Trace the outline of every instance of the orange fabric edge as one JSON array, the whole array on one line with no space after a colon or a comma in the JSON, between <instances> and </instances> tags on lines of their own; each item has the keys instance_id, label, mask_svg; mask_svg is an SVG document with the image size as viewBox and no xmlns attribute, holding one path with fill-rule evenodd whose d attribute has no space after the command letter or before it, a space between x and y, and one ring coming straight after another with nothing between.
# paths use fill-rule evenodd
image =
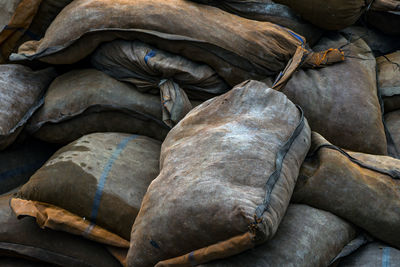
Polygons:
<instances>
[{"instance_id":1,"label":"orange fabric edge","mask_svg":"<svg viewBox=\"0 0 400 267\"><path fill-rule=\"evenodd\" d=\"M202 248L181 256L167 260L161 261L154 266L158 267L188 267L205 263L213 260L225 258L235 255L255 247L254 234L247 232L243 234L221 242Z\"/></svg>"},{"instance_id":2,"label":"orange fabric edge","mask_svg":"<svg viewBox=\"0 0 400 267\"><path fill-rule=\"evenodd\" d=\"M113 233L99 226L90 224L91 222L59 207L46 203L35 201L25 200L18 198L11 198L10 205L17 217L26 216L35 217L38 224L41 228L49 228L55 230L62 231L77 235L83 236L91 240L108 245L124 248L129 248L129 241L128 241Z\"/></svg>"}]
</instances>

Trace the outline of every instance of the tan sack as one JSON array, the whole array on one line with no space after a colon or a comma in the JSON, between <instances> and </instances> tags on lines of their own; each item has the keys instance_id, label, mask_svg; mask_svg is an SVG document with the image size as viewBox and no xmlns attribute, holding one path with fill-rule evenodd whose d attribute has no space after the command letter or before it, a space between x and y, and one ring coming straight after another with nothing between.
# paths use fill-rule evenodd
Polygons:
<instances>
[{"instance_id":1,"label":"tan sack","mask_svg":"<svg viewBox=\"0 0 400 267\"><path fill-rule=\"evenodd\" d=\"M170 128L162 122L162 114L159 96L142 93L137 90L135 86L120 82L95 69L83 69L70 71L56 78L50 86L44 98L44 104L34 115L27 125L27 131L44 141L56 143L66 143L71 142L86 134L97 132L124 132L145 135L162 141Z\"/></svg>"},{"instance_id":2,"label":"tan sack","mask_svg":"<svg viewBox=\"0 0 400 267\"><path fill-rule=\"evenodd\" d=\"M378 66L378 84L381 95L384 102L384 107L385 113L400 109L400 49L399 51L383 56L379 57L376 59Z\"/></svg>"},{"instance_id":3,"label":"tan sack","mask_svg":"<svg viewBox=\"0 0 400 267\"><path fill-rule=\"evenodd\" d=\"M300 267L327 267L331 261L356 235L356 229L350 224L331 213L313 208L306 205L290 204L274 238L262 245L256 248L236 256L202 265L205 267L241 267L245 266L260 267L271 267L282 266L289 267L293 266Z\"/></svg>"},{"instance_id":4,"label":"tan sack","mask_svg":"<svg viewBox=\"0 0 400 267\"><path fill-rule=\"evenodd\" d=\"M46 229L40 229L35 222L33 218L23 218L18 220L9 205L10 195L0 196L0 266L30 266L28 265L17 265L15 260L11 261L14 265L8 265L4 261L4 256L22 258L40 262L40 266L48 266L44 263L53 264L50 266L111 266L119 267L119 264L107 250L102 246L93 242L80 237L57 231Z\"/></svg>"},{"instance_id":5,"label":"tan sack","mask_svg":"<svg viewBox=\"0 0 400 267\"><path fill-rule=\"evenodd\" d=\"M50 68L38 71L33 71L29 68L21 65L14 65L8 64L6 65L0 65L0 150L5 148L11 144L18 136L26 122L41 105L41 98L50 83L54 78L56 74L52 68Z\"/></svg>"},{"instance_id":6,"label":"tan sack","mask_svg":"<svg viewBox=\"0 0 400 267\"><path fill-rule=\"evenodd\" d=\"M353 37L350 41L338 34L322 38L314 50L324 50L330 47L342 48L346 56L346 60L326 68L312 69L303 69L296 72L282 90L290 100L302 107L311 128L315 131L320 133L335 144L346 149L368 153L386 155L387 151L386 137L382 120L381 108L377 94L376 77L376 65L375 58L367 44L361 38Z\"/></svg>"},{"instance_id":7,"label":"tan sack","mask_svg":"<svg viewBox=\"0 0 400 267\"><path fill-rule=\"evenodd\" d=\"M151 184L145 196L138 216L132 229L131 244L127 261L129 267L154 266L158 261L169 260L156 266L199 264L237 254L264 242L273 237L287 208L300 166L309 148L310 129L301 111L283 94L267 87L263 83L255 81L246 81L225 94L207 101L194 109L171 130L163 144L160 160L161 173Z\"/></svg>"},{"instance_id":8,"label":"tan sack","mask_svg":"<svg viewBox=\"0 0 400 267\"><path fill-rule=\"evenodd\" d=\"M43 167L36 172L11 201L11 207L18 216L34 216L40 226L84 236L95 241L118 247L128 247L131 228L140 207L141 202L149 184L159 173L160 142L143 136L118 133L95 133L81 138L56 152Z\"/></svg>"},{"instance_id":9,"label":"tan sack","mask_svg":"<svg viewBox=\"0 0 400 267\"><path fill-rule=\"evenodd\" d=\"M302 166L293 196L292 202L306 204L316 208L328 211L362 228L375 237L395 247L400 248L400 232L397 228L400 224L400 193L399 189L400 183L400 161L391 157L374 155L352 152L347 152L331 144L320 135L313 131L312 138L312 145L310 152Z\"/></svg>"},{"instance_id":10,"label":"tan sack","mask_svg":"<svg viewBox=\"0 0 400 267\"><path fill-rule=\"evenodd\" d=\"M306 45L303 37L286 28L267 22L262 22L245 19L221 10L217 8L188 1L176 0L76 0L66 7L57 17L48 29L44 38L39 41L32 41L24 43L19 49L19 54L12 55L12 60L27 59L37 59L54 64L68 64L76 62L84 58L93 52L99 44L119 38L129 40L139 40L169 52L180 54L191 60L206 63L216 71L229 85L233 86L248 79L260 79L277 74L282 70L295 53L298 47Z\"/></svg>"}]
</instances>

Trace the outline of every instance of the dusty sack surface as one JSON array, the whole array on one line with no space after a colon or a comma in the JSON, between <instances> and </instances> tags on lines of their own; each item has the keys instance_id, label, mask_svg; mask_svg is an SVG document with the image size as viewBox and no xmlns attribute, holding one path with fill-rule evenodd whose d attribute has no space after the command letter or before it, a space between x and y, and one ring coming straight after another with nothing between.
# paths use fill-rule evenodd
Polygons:
<instances>
[{"instance_id":1,"label":"dusty sack surface","mask_svg":"<svg viewBox=\"0 0 400 267\"><path fill-rule=\"evenodd\" d=\"M336 145L351 150L374 154L387 155L386 139L382 119L381 109L377 95L376 76L376 66L375 59L369 47L361 38L347 45L347 40L339 34L321 39L315 50L324 50L330 47L338 47L346 45L343 49L346 56L346 61L325 68L300 70L295 73L282 92L286 94L290 100L302 107L313 131L320 133Z\"/></svg>"},{"instance_id":2,"label":"dusty sack surface","mask_svg":"<svg viewBox=\"0 0 400 267\"><path fill-rule=\"evenodd\" d=\"M274 24L249 20L223 11L217 8L186 1L176 0L157 1L139 0L132 1L124 0L113 1L107 0L78 0L71 3L56 18L48 29L44 38L39 41L26 42L19 49L19 54L14 59L27 57L31 59L37 58L48 63L61 64L67 64L76 62L92 53L100 43L120 38L130 40L138 39L142 41L174 53L178 53L190 59L208 64L232 86L251 78L261 78L279 73L294 54L297 47L304 43L304 39L286 29Z\"/></svg>"},{"instance_id":3,"label":"dusty sack surface","mask_svg":"<svg viewBox=\"0 0 400 267\"><path fill-rule=\"evenodd\" d=\"M52 80L55 76L54 70L50 68L39 71L33 71L29 68L21 65L7 65L0 65L0 149L3 149L12 143L18 135L25 123L40 106L40 98Z\"/></svg>"},{"instance_id":4,"label":"dusty sack surface","mask_svg":"<svg viewBox=\"0 0 400 267\"><path fill-rule=\"evenodd\" d=\"M379 57L376 59L378 67L378 84L379 88L384 104L385 113L399 109L400 109L400 50L395 52L384 56Z\"/></svg>"},{"instance_id":5,"label":"dusty sack surface","mask_svg":"<svg viewBox=\"0 0 400 267\"><path fill-rule=\"evenodd\" d=\"M320 135L313 132L312 146L310 150L310 155L303 164L299 176L293 196L292 202L306 204L332 213L362 228L375 237L395 247L400 248L400 235L397 228L400 222L400 193L398 189L400 182L400 161L391 157L351 152L347 154L358 160L360 164L354 163L349 157L337 150L328 148L331 144Z\"/></svg>"},{"instance_id":6,"label":"dusty sack surface","mask_svg":"<svg viewBox=\"0 0 400 267\"><path fill-rule=\"evenodd\" d=\"M160 160L161 173L151 184L144 198L140 212L132 229L131 240L133 240L128 255L128 266L152 266L159 261L178 256L224 241L230 249L220 247L217 257L226 257L240 249L241 244L231 244L228 239L239 236L252 237L249 241L251 247L272 238L287 208L293 187L297 177L298 169L309 147L310 130L305 118L302 125L300 111L284 94L268 88L262 83L255 81L247 81L237 86L224 95L211 99L192 110L179 124L172 129L163 144ZM277 177L268 179L276 169L275 162L277 154L293 133L293 143L287 147L288 151L282 163L282 168ZM189 257L192 264L209 259L207 252L201 251ZM258 218L256 224L254 217L256 213ZM178 263L181 259L171 260ZM159 267L167 264L159 263Z\"/></svg>"},{"instance_id":7,"label":"dusty sack surface","mask_svg":"<svg viewBox=\"0 0 400 267\"><path fill-rule=\"evenodd\" d=\"M11 195L0 196L0 259L1 266L20 266L18 265L4 265L8 263L2 261L4 256L19 257L31 259L37 261L41 261L62 266L119 266L119 264L105 248L94 242L72 235L61 232L44 229L40 229L35 222L34 219L29 217L18 220L9 206L9 202ZM48 266L42 263L37 266ZM21 263L21 266L29 266ZM10 261L14 264L17 262Z\"/></svg>"},{"instance_id":8,"label":"dusty sack surface","mask_svg":"<svg viewBox=\"0 0 400 267\"><path fill-rule=\"evenodd\" d=\"M44 104L34 115L27 126L28 131L38 138L48 142L61 143L71 142L86 134L97 132L124 132L145 135L160 140L164 139L169 129L162 121L160 99L156 96L139 92L135 86L120 82L95 69L84 69L69 72L56 78L47 91L44 100Z\"/></svg>"},{"instance_id":9,"label":"dusty sack surface","mask_svg":"<svg viewBox=\"0 0 400 267\"><path fill-rule=\"evenodd\" d=\"M144 136L132 135L120 133L95 133L81 138L57 151L47 163L32 176L28 183L23 186L17 194L17 198L38 201L54 205L66 210L114 233L129 241L130 232L133 222L139 210L141 202L149 184L159 174L159 164L160 142Z\"/></svg>"},{"instance_id":10,"label":"dusty sack surface","mask_svg":"<svg viewBox=\"0 0 400 267\"><path fill-rule=\"evenodd\" d=\"M400 151L400 108L399 110L390 112L385 115L385 121L388 129L390 133L394 143L395 148L396 146L397 151Z\"/></svg>"},{"instance_id":11,"label":"dusty sack surface","mask_svg":"<svg viewBox=\"0 0 400 267\"><path fill-rule=\"evenodd\" d=\"M209 267L250 266L259 267L274 266L301 267L318 266L323 267L328 266L332 259L339 253L341 249L355 237L356 231L353 226L331 213L316 209L306 205L290 204L274 238L262 245L254 249L233 257L203 265ZM298 249L301 245L301 250Z\"/></svg>"}]
</instances>

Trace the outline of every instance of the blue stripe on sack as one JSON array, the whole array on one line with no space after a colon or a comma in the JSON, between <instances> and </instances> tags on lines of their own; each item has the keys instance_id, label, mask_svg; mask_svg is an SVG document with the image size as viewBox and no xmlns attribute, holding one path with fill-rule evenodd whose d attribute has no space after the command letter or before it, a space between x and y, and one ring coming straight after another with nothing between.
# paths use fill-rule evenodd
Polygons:
<instances>
[{"instance_id":1,"label":"blue stripe on sack","mask_svg":"<svg viewBox=\"0 0 400 267\"><path fill-rule=\"evenodd\" d=\"M383 247L382 262L382 267L390 267L391 263L390 262L390 247L385 247L384 249Z\"/></svg>"},{"instance_id":2,"label":"blue stripe on sack","mask_svg":"<svg viewBox=\"0 0 400 267\"><path fill-rule=\"evenodd\" d=\"M144 58L146 65L148 62L148 60L156 55L156 51L152 50L148 53L147 53L145 57Z\"/></svg>"},{"instance_id":3,"label":"blue stripe on sack","mask_svg":"<svg viewBox=\"0 0 400 267\"><path fill-rule=\"evenodd\" d=\"M19 27L10 27L9 25L5 25L3 28L3 30L16 30L22 32L27 35L32 39L37 41L41 39L40 37L28 29L25 30L25 28Z\"/></svg>"},{"instance_id":4,"label":"blue stripe on sack","mask_svg":"<svg viewBox=\"0 0 400 267\"><path fill-rule=\"evenodd\" d=\"M300 37L300 36L293 32L289 30L288 31L289 33L297 39L304 45L305 44L303 38Z\"/></svg>"},{"instance_id":5,"label":"blue stripe on sack","mask_svg":"<svg viewBox=\"0 0 400 267\"><path fill-rule=\"evenodd\" d=\"M101 175L100 180L98 184L94 199L94 201L91 214L91 221L94 225L96 223L100 202L106 181L108 176L115 161L130 141L140 136L136 135L133 135L126 138L120 142L107 163Z\"/></svg>"}]
</instances>

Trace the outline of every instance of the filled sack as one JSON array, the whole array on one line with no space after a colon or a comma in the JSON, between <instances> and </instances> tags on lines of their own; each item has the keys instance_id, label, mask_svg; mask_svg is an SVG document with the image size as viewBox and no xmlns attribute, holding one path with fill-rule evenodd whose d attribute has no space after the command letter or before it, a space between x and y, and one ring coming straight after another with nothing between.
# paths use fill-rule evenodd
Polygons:
<instances>
[{"instance_id":1,"label":"filled sack","mask_svg":"<svg viewBox=\"0 0 400 267\"><path fill-rule=\"evenodd\" d=\"M56 151L58 147L47 143L36 140L29 140L29 141L19 144L14 145L1 152L0 150L0 195L20 186L27 182L33 173L39 169L51 156Z\"/></svg>"},{"instance_id":2,"label":"filled sack","mask_svg":"<svg viewBox=\"0 0 400 267\"><path fill-rule=\"evenodd\" d=\"M195 108L171 130L162 146L160 161L161 173L151 184L145 196L138 216L132 228L131 243L127 260L128 266L186 266L192 264L200 264L217 259L232 256L271 239L274 235L289 203L300 165L309 149L310 139L310 129L301 111L283 94L258 81L246 81L225 94L207 101Z\"/></svg>"},{"instance_id":3,"label":"filled sack","mask_svg":"<svg viewBox=\"0 0 400 267\"><path fill-rule=\"evenodd\" d=\"M321 36L323 31L320 29L306 22L297 14L287 6L275 3L270 0L254 0L250 1L246 0L193 0L191 1L215 6L226 11L252 20L265 21L273 23L288 28L305 37L310 45L315 44Z\"/></svg>"},{"instance_id":4,"label":"filled sack","mask_svg":"<svg viewBox=\"0 0 400 267\"><path fill-rule=\"evenodd\" d=\"M366 18L368 24L385 33L390 35L399 36L400 34L400 8L399 11L383 12L378 12L374 11L372 12L368 12ZM400 3L399 1L399 5L400 7Z\"/></svg>"},{"instance_id":5,"label":"filled sack","mask_svg":"<svg viewBox=\"0 0 400 267\"><path fill-rule=\"evenodd\" d=\"M362 228L375 237L395 247L400 248L400 233L397 228L400 223L400 193L398 189L400 185L400 160L385 156L372 155L354 152L346 152L338 147L331 144L320 135L313 131L312 138L312 145L310 152L302 166L293 196L292 201L296 203L303 203L332 213Z\"/></svg>"},{"instance_id":6,"label":"filled sack","mask_svg":"<svg viewBox=\"0 0 400 267\"><path fill-rule=\"evenodd\" d=\"M394 149L391 149L398 152L399 153L400 151L400 108L399 110L390 112L390 113L385 114L385 119L386 125L390 134L392 138L393 142L392 146L394 146Z\"/></svg>"},{"instance_id":7,"label":"filled sack","mask_svg":"<svg viewBox=\"0 0 400 267\"><path fill-rule=\"evenodd\" d=\"M13 143L23 128L25 124L32 115L42 104L41 100L42 96L49 85L56 75L55 71L51 68L37 71L33 71L29 68L25 66L19 65L5 64L7 65L0 65L0 151Z\"/></svg>"},{"instance_id":8,"label":"filled sack","mask_svg":"<svg viewBox=\"0 0 400 267\"><path fill-rule=\"evenodd\" d=\"M40 229L35 222L33 218L26 217L18 220L9 205L11 195L0 196L0 266L30 266L28 262L24 261L23 259L37 262L37 264L32 263L33 266L113 266L120 266L118 261L101 245L89 240L80 237L57 231L46 229ZM12 257L17 258L5 260L5 257Z\"/></svg>"},{"instance_id":9,"label":"filled sack","mask_svg":"<svg viewBox=\"0 0 400 267\"><path fill-rule=\"evenodd\" d=\"M275 0L275 2L289 6L291 8L302 16L306 20L321 28L328 30L339 30L352 25L366 12L370 10L373 11L400 11L400 1L396 0L339 0L317 0L319 1L311 0Z\"/></svg>"},{"instance_id":10,"label":"filled sack","mask_svg":"<svg viewBox=\"0 0 400 267\"><path fill-rule=\"evenodd\" d=\"M231 86L235 85L248 79L260 79L277 74L284 69L299 47L305 46L305 38L288 29L268 22L262 22L245 19L221 10L217 8L188 1L174 0L137 0L133 1L121 0L77 0L66 6L49 27L44 38L39 41L33 41L27 42L20 46L18 53L11 56L12 60L36 59L53 64L69 64L77 62L90 54L102 43L116 39L139 40L169 52L179 54L194 61L205 63L211 67Z\"/></svg>"},{"instance_id":11,"label":"filled sack","mask_svg":"<svg viewBox=\"0 0 400 267\"><path fill-rule=\"evenodd\" d=\"M98 69L119 80L131 83L135 85L139 91L151 93L160 94L163 114L163 120L167 125L172 126L185 116L193 107L188 99L205 100L224 93L230 89L223 79L211 68L205 64L199 64L179 55L169 53L138 41L115 40L115 41L101 45L92 56L92 64Z\"/></svg>"},{"instance_id":12,"label":"filled sack","mask_svg":"<svg viewBox=\"0 0 400 267\"><path fill-rule=\"evenodd\" d=\"M339 34L333 34L322 38L314 50L323 50L330 47L341 47L346 56L346 60L326 68L312 69L303 69L296 72L281 91L292 101L301 106L312 130L320 133L334 144L343 148L372 154L387 155L387 143L382 118L382 114L377 92L376 77L376 65L375 58L367 44L361 38L354 38L351 43L343 36Z\"/></svg>"},{"instance_id":13,"label":"filled sack","mask_svg":"<svg viewBox=\"0 0 400 267\"><path fill-rule=\"evenodd\" d=\"M159 97L139 92L135 86L120 82L100 71L93 69L83 69L70 71L56 78L51 84L44 98L44 104L33 116L27 126L26 130L41 140L54 143L69 143L86 134L97 132L123 132L144 135L163 141L170 128L162 122L162 112Z\"/></svg>"},{"instance_id":14,"label":"filled sack","mask_svg":"<svg viewBox=\"0 0 400 267\"><path fill-rule=\"evenodd\" d=\"M240 267L244 266L261 267L289 266L304 267L324 267L328 266L334 257L355 237L356 233L355 227L336 216L328 212L316 209L306 205L290 204L274 238L264 244L244 253L225 259L202 265L209 267ZM301 243L301 248L298 247Z\"/></svg>"},{"instance_id":15,"label":"filled sack","mask_svg":"<svg viewBox=\"0 0 400 267\"><path fill-rule=\"evenodd\" d=\"M396 249L378 241L367 244L356 251L350 255L340 260L338 267L357 267L361 266L366 267L374 267L379 266L386 267L395 266L400 263L400 250Z\"/></svg>"},{"instance_id":16,"label":"filled sack","mask_svg":"<svg viewBox=\"0 0 400 267\"><path fill-rule=\"evenodd\" d=\"M17 216L33 216L41 227L64 231L80 235L101 243L119 247L129 247L130 232L144 195L149 184L159 174L159 159L161 143L148 137L119 133L95 133L81 138L57 151L31 178L19 191L12 200L10 204Z\"/></svg>"},{"instance_id":17,"label":"filled sack","mask_svg":"<svg viewBox=\"0 0 400 267\"><path fill-rule=\"evenodd\" d=\"M384 109L385 113L400 109L400 50L393 53L383 56L379 57L376 59L378 67L378 87L384 103Z\"/></svg>"}]
</instances>

